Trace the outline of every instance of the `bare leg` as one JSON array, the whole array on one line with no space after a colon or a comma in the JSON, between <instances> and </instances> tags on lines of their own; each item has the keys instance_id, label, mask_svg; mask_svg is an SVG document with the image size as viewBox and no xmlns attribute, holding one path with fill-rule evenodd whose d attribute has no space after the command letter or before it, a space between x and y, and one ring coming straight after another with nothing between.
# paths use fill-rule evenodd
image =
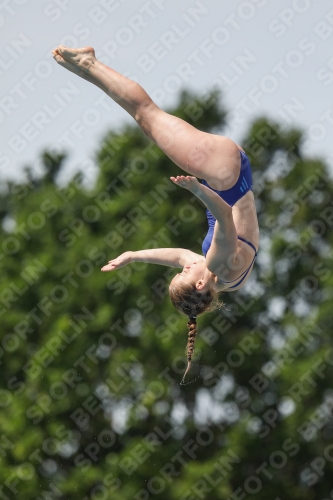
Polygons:
<instances>
[{"instance_id":1,"label":"bare leg","mask_svg":"<svg viewBox=\"0 0 333 500\"><path fill-rule=\"evenodd\" d=\"M92 48L72 49L60 46L56 49L54 57L59 64L99 87L132 116L144 132L148 136L180 167L188 173L197 177L206 179L213 188L222 190L230 188L237 180L240 169L240 157L239 150L236 144L228 138L206 133L198 130L182 120L166 113L156 106L144 89L139 85L98 61Z\"/></svg>"},{"instance_id":2,"label":"bare leg","mask_svg":"<svg viewBox=\"0 0 333 500\"><path fill-rule=\"evenodd\" d=\"M55 50L62 59L62 63L56 59L61 65L74 72L68 65L71 64L72 68L75 66L80 73L75 73L83 78L95 84L105 92L134 118L137 109L147 103L152 103L151 99L141 86L120 74L111 68L98 61L95 56L94 50L90 47L79 49L71 49L60 46Z\"/></svg>"}]
</instances>

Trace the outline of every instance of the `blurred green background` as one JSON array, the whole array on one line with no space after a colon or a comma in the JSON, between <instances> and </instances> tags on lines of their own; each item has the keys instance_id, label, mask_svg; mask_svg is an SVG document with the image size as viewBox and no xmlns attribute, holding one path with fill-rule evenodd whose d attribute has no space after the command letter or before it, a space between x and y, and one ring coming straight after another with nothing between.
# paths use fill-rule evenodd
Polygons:
<instances>
[{"instance_id":1,"label":"blurred green background","mask_svg":"<svg viewBox=\"0 0 333 500\"><path fill-rule=\"evenodd\" d=\"M207 228L204 208L188 193L171 184L168 177L181 171L133 125L116 134L110 131L98 148L99 175L94 186L86 187L83 173L61 187L56 182L67 156L43 153L44 176L36 178L33 167L27 167L27 183L10 183L2 189L0 202L1 232L1 276L0 309L1 320L0 457L0 499L151 499L190 500L194 499L321 500L333 498L333 437L332 268L333 183L322 160L302 157L302 131L283 128L263 117L253 122L242 144L251 161L261 237L259 256L246 287L233 294L224 294L225 309L199 317L195 361L186 386L179 386L186 363L185 349L187 338L186 318L173 309L167 295L167 286L176 269L135 263L113 273L100 273L101 266L124 251L156 247L185 247L201 254L201 243ZM202 130L221 134L228 117L217 90L202 97L182 92L177 109L169 110Z\"/></svg>"}]
</instances>

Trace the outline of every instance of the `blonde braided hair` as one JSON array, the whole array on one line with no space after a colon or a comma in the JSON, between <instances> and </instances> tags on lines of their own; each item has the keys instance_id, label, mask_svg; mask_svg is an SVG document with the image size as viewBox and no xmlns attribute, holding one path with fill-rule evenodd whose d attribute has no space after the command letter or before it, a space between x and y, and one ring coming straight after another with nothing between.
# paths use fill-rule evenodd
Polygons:
<instances>
[{"instance_id":1,"label":"blonde braided hair","mask_svg":"<svg viewBox=\"0 0 333 500\"><path fill-rule=\"evenodd\" d=\"M187 353L187 363L188 361L187 367L182 379L181 384L183 384L186 376L190 369L192 364L192 357L194 353L194 346L196 335L196 316L191 316L187 324L188 328L188 342L186 347Z\"/></svg>"},{"instance_id":2,"label":"blonde braided hair","mask_svg":"<svg viewBox=\"0 0 333 500\"><path fill-rule=\"evenodd\" d=\"M186 348L187 352L187 367L181 382L183 384L184 380L190 369L192 364L192 360L194 353L194 346L197 330L197 323L196 321L197 315L202 314L205 312L214 310L223 306L223 303L218 301L217 293L212 286L208 287L204 290L197 290L195 282L190 284L170 285L169 288L169 293L171 301L175 308L184 314L188 316L188 340Z\"/></svg>"}]
</instances>

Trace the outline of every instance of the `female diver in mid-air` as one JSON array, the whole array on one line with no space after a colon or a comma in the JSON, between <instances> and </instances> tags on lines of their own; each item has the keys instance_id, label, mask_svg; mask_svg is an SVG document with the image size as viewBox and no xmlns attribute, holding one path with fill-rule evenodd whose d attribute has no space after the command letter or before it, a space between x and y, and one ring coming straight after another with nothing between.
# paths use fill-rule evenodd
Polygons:
<instances>
[{"instance_id":1,"label":"female diver in mid-air","mask_svg":"<svg viewBox=\"0 0 333 500\"><path fill-rule=\"evenodd\" d=\"M149 249L133 252L126 252L111 261L103 267L101 271L113 271L133 262L147 262L183 269L172 280L169 287L170 298L174 306L188 317L187 367L183 380L191 366L196 332L196 317L208 310L220 291L228 292L240 289L249 277L259 246L259 230L252 185L251 167L248 158L242 149L229 138L200 131L182 120L166 113L155 104L141 86L98 61L92 48L73 49L60 46L51 53L58 64L97 86L101 89L132 116L146 135L177 165L190 175L171 177L171 181L180 187L187 189L202 201L206 207L209 229L202 246L204 256L182 248L167 248ZM201 184L197 178L203 179Z\"/></svg>"}]
</instances>

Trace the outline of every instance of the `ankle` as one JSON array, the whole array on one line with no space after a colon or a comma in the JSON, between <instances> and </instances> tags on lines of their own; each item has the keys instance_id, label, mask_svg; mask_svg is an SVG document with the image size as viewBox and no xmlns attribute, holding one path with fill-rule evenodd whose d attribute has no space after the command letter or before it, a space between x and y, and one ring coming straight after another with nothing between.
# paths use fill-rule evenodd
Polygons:
<instances>
[{"instance_id":1,"label":"ankle","mask_svg":"<svg viewBox=\"0 0 333 500\"><path fill-rule=\"evenodd\" d=\"M98 61L93 59L89 61L87 65L87 66L84 67L85 72L88 73L89 73L89 69L91 69L91 66L95 66L95 62L96 62Z\"/></svg>"}]
</instances>

